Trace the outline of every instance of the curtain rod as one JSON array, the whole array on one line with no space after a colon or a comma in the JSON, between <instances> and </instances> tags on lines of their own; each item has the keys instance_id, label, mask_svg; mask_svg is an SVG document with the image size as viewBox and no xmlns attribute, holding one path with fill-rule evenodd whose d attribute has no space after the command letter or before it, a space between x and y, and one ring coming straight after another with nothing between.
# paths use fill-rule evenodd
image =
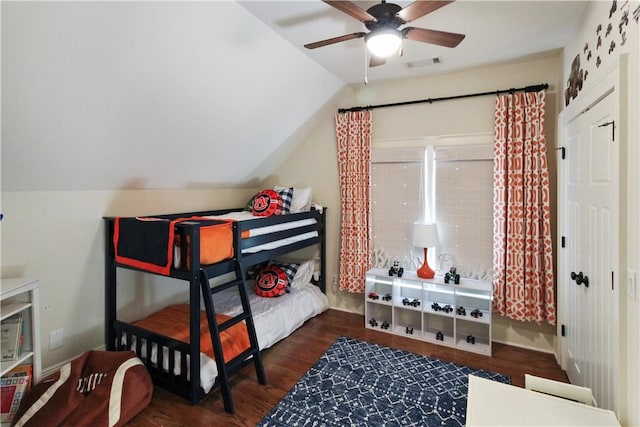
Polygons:
<instances>
[{"instance_id":1,"label":"curtain rod","mask_svg":"<svg viewBox=\"0 0 640 427\"><path fill-rule=\"evenodd\" d=\"M409 105L423 103L432 103L440 101L444 101L492 95L499 95L504 93L527 92L536 92L550 88L546 82L542 84L528 86L520 88L513 88L493 91L477 93L443 97L393 103L376 105L354 107L346 109L338 109L338 113L377 109L378 108L382 108Z\"/></svg>"}]
</instances>

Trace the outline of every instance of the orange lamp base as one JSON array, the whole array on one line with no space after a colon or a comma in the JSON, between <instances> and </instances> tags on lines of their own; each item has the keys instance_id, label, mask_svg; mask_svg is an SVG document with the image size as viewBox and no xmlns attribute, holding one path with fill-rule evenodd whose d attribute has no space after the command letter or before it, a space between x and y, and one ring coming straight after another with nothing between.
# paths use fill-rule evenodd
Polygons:
<instances>
[{"instance_id":1,"label":"orange lamp base","mask_svg":"<svg viewBox=\"0 0 640 427\"><path fill-rule=\"evenodd\" d=\"M427 259L427 253L428 249L424 247L424 262L422 266L417 270L417 276L421 278L430 279L434 278L435 274L435 272L429 267Z\"/></svg>"}]
</instances>

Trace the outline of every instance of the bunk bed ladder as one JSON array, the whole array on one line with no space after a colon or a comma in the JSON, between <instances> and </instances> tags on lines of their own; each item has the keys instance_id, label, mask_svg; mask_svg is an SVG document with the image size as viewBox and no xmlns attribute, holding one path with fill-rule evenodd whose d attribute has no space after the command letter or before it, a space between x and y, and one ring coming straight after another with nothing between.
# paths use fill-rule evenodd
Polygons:
<instances>
[{"instance_id":1,"label":"bunk bed ladder","mask_svg":"<svg viewBox=\"0 0 640 427\"><path fill-rule=\"evenodd\" d=\"M259 384L266 384L266 378L255 331L254 323L244 280L245 274L238 262L234 260L235 266L235 279L225 283L211 287L209 283L209 276L202 270L200 280L213 348L215 359L218 369L218 381L221 389L225 411L233 415L234 411L229 378L230 374L249 362L250 357L254 363ZM249 348L231 360L225 362L219 333L243 321L246 325L250 344ZM234 286L238 289L243 309L241 313L219 324L216 319L216 315L212 295Z\"/></svg>"}]
</instances>

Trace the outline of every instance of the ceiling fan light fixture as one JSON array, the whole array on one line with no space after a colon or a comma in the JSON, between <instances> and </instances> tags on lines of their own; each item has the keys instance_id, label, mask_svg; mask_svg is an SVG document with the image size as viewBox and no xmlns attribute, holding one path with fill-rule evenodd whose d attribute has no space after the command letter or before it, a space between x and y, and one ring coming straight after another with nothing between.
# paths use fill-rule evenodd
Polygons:
<instances>
[{"instance_id":1,"label":"ceiling fan light fixture","mask_svg":"<svg viewBox=\"0 0 640 427\"><path fill-rule=\"evenodd\" d=\"M368 34L365 39L368 50L373 55L377 57L385 58L395 53L397 53L401 46L402 38L401 34L398 30L392 29L386 29L373 32Z\"/></svg>"}]
</instances>

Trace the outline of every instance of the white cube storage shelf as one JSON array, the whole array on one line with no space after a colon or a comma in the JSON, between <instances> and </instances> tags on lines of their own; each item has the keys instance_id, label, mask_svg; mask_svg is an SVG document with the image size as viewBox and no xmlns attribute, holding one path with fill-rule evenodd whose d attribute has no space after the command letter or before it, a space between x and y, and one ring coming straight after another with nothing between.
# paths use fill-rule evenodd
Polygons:
<instances>
[{"instance_id":1,"label":"white cube storage shelf","mask_svg":"<svg viewBox=\"0 0 640 427\"><path fill-rule=\"evenodd\" d=\"M460 284L446 283L441 275L431 279L418 278L414 271L405 271L402 277L389 276L389 270L375 268L367 271L365 287L365 328L373 329L482 354L491 356L491 327L492 283L483 281L461 278Z\"/></svg>"}]
</instances>

